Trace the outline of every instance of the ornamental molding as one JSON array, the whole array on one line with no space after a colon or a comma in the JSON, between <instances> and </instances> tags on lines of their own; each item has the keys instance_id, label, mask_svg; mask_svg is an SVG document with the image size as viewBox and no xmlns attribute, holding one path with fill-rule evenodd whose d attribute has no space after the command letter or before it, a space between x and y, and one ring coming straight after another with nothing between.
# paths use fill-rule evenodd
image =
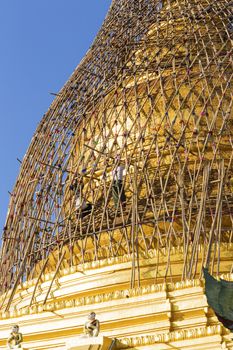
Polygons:
<instances>
[{"instance_id":1,"label":"ornamental molding","mask_svg":"<svg viewBox=\"0 0 233 350\"><path fill-rule=\"evenodd\" d=\"M68 276L77 273L82 273L82 274L86 271L100 269L106 267L128 263L132 263L132 254L125 254L125 255L114 257L104 258L100 260L93 261L63 269L64 270L59 271L59 277ZM155 249L152 249L144 253L140 253L140 260L142 261L142 265L146 266L151 262L147 261L158 257L158 255L162 258L167 256L167 248L165 247L159 250ZM21 292L35 286L37 282L37 278L30 280L23 283L19 286L17 292ZM172 247L170 253L170 257L173 257L177 255L183 254L183 246L179 246L175 247ZM54 272L44 274L41 278L41 283L48 282L52 280L54 276ZM233 250L233 243L220 243L220 250L226 251ZM199 252L201 252L205 249L203 245L199 245ZM0 302L5 299L5 293L0 296ZM233 274L231 274L232 277L227 277L233 280ZM59 283L59 278L56 278L57 283ZM143 264L143 260L145 261Z\"/></svg>"},{"instance_id":2,"label":"ornamental molding","mask_svg":"<svg viewBox=\"0 0 233 350\"><path fill-rule=\"evenodd\" d=\"M167 333L158 334L145 336L130 337L120 338L119 341L122 344L127 348L131 348L136 346L140 346L151 345L158 343L169 343L173 342L200 338L215 335L222 335L222 325L215 325L217 326L200 327L192 329L186 330L174 331Z\"/></svg>"},{"instance_id":3,"label":"ornamental molding","mask_svg":"<svg viewBox=\"0 0 233 350\"><path fill-rule=\"evenodd\" d=\"M0 319L19 317L26 315L44 312L44 311L59 310L66 308L77 306L81 306L90 304L94 304L105 301L110 301L125 298L126 293L130 297L143 295L144 294L154 293L164 291L170 292L192 287L203 287L203 280L196 279L194 280L186 280L173 283L155 284L129 290L119 290L105 294L100 294L93 296L69 300L65 300L53 302L49 302L42 306L40 304L30 307L25 307L19 310L15 306L13 310L5 312L0 312ZM60 277L67 276L80 272L82 273L89 270L100 269L104 267L128 263L132 261L132 255L127 254L127 255L95 261L74 266L68 269L63 269L60 273ZM36 279L24 282L18 289L17 295L22 301L24 297L23 293L26 291L27 295L33 292L28 289L35 286L37 281ZM144 266L146 266L148 261L149 260L157 257L158 252L156 249L152 249L144 254L140 254L140 259L145 260ZM171 255L181 254L183 251L183 247L173 247L171 250ZM233 244L221 243L221 249L227 251L233 248ZM45 275L42 279L45 282L51 281L55 273L50 273ZM229 281L233 280L233 274L223 274L219 277ZM62 284L57 277L54 283L61 288ZM38 289L42 294L43 288L38 284ZM5 294L0 297L1 303L5 298ZM198 250L201 252L204 246L200 245ZM166 251L164 247L163 251L164 255ZM50 292L50 298L52 295ZM161 255L161 250L159 254Z\"/></svg>"},{"instance_id":4,"label":"ornamental molding","mask_svg":"<svg viewBox=\"0 0 233 350\"><path fill-rule=\"evenodd\" d=\"M188 280L174 283L154 284L131 289L118 290L108 293L104 293L80 298L76 298L69 300L63 300L51 302L47 302L45 305L39 304L35 304L30 307L28 306L18 310L15 308L7 312L0 312L0 319L4 319L20 317L28 315L36 314L46 312L52 312L60 310L65 309L89 305L119 300L129 299L135 297L139 297L145 295L164 292L168 292L190 288L195 287L202 287L202 281L195 279L197 280Z\"/></svg>"}]
</instances>

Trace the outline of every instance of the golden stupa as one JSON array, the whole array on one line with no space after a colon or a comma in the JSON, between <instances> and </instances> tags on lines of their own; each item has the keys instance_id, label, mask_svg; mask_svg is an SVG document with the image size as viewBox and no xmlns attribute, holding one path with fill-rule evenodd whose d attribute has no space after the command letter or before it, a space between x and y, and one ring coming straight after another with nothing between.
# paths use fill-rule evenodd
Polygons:
<instances>
[{"instance_id":1,"label":"golden stupa","mask_svg":"<svg viewBox=\"0 0 233 350\"><path fill-rule=\"evenodd\" d=\"M1 257L1 274L0 349L4 349L11 325L18 324L24 335L24 348L37 350L88 349L126 349L149 350L184 349L188 350L233 349L231 337L208 306L204 293L202 267L207 267L214 276L231 280L233 256L233 116L232 61L233 25L232 2L227 0L113 0L105 21L91 48L55 99L36 130L24 159L11 198L2 240ZM87 314L96 311L101 327L100 337L79 340Z\"/></svg>"}]
</instances>

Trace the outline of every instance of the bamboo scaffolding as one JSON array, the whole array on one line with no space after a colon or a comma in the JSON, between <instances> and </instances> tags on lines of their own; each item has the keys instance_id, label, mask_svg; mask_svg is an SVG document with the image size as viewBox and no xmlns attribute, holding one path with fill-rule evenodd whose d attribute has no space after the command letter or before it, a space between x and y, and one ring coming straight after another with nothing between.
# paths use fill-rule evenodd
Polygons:
<instances>
[{"instance_id":1,"label":"bamboo scaffolding","mask_svg":"<svg viewBox=\"0 0 233 350\"><path fill-rule=\"evenodd\" d=\"M0 259L1 277L1 291L9 294L6 310L10 309L18 284L33 278L37 279L30 305L36 300L37 288L46 271L58 274L60 269L94 260L128 254L132 256L131 288L142 281L140 259L152 249L157 249L157 254L154 280L158 279L160 272L160 260L166 250L165 279L173 279L172 249L180 244L183 248L183 265L180 280L196 276L204 265L209 265L219 274L221 270L221 242L232 243L233 235L233 144L232 140L233 112L232 30L229 24L232 13L226 0L201 1L164 0L158 8L155 0L114 0L107 16L92 46L60 92L52 94L56 97L36 130L24 159L14 188L10 193L10 204L3 233ZM114 173L123 163L124 167L118 199L114 198ZM203 243L206 249L200 257L199 247ZM61 258L66 250L66 259Z\"/></svg>"}]
</instances>

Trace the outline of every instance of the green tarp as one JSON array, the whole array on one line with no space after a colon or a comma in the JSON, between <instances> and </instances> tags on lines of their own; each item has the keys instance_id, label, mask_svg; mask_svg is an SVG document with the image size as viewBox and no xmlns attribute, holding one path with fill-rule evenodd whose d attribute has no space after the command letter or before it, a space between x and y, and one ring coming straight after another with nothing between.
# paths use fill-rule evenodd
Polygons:
<instances>
[{"instance_id":1,"label":"green tarp","mask_svg":"<svg viewBox=\"0 0 233 350\"><path fill-rule=\"evenodd\" d=\"M216 280L215 278L210 275L207 269L203 269L206 284L205 285L205 295L206 293L208 303L215 312L218 318L228 329L233 330L233 282L226 281L221 279L220 281Z\"/></svg>"}]
</instances>

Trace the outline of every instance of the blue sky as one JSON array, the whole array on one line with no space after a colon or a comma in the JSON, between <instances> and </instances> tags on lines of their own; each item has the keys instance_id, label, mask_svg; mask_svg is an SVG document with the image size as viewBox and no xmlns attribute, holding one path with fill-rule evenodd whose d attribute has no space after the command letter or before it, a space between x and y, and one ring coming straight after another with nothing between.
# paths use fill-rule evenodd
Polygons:
<instances>
[{"instance_id":1,"label":"blue sky","mask_svg":"<svg viewBox=\"0 0 233 350\"><path fill-rule=\"evenodd\" d=\"M41 0L37 1L29 0L1 0L0 8L0 123L0 230L4 225L9 199L8 191L12 190L19 171L19 164L16 159L22 159L26 151L37 125L54 98L48 92L57 92L67 80L90 46L104 19L112 0Z\"/></svg>"}]
</instances>

